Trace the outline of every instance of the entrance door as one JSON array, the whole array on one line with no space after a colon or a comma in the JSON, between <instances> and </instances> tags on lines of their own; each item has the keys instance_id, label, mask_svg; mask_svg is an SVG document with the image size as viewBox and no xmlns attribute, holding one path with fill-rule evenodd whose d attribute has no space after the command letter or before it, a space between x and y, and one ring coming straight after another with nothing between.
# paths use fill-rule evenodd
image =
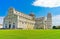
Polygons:
<instances>
[{"instance_id":1,"label":"entrance door","mask_svg":"<svg viewBox=\"0 0 60 39\"><path fill-rule=\"evenodd\" d=\"M15 27L15 23L13 23L13 30Z\"/></svg>"},{"instance_id":2,"label":"entrance door","mask_svg":"<svg viewBox=\"0 0 60 39\"><path fill-rule=\"evenodd\" d=\"M15 25L13 25L13 30L15 27Z\"/></svg>"},{"instance_id":3,"label":"entrance door","mask_svg":"<svg viewBox=\"0 0 60 39\"><path fill-rule=\"evenodd\" d=\"M11 24L9 24L9 30L11 28Z\"/></svg>"}]
</instances>

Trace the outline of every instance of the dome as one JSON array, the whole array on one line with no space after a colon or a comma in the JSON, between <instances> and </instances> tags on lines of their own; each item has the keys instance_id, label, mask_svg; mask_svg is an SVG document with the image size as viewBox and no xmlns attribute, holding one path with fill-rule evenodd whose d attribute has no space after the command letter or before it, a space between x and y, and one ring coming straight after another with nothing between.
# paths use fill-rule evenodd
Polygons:
<instances>
[{"instance_id":1,"label":"dome","mask_svg":"<svg viewBox=\"0 0 60 39\"><path fill-rule=\"evenodd\" d=\"M35 16L32 11L29 15L31 16Z\"/></svg>"}]
</instances>

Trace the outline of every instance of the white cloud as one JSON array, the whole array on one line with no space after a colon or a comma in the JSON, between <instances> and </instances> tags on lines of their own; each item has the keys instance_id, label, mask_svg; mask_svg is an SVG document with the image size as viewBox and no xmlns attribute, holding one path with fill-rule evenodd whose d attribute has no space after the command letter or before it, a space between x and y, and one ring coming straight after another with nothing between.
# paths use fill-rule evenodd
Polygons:
<instances>
[{"instance_id":1,"label":"white cloud","mask_svg":"<svg viewBox=\"0 0 60 39\"><path fill-rule=\"evenodd\" d=\"M53 7L59 7L60 5L60 0L36 0L31 4L35 6L46 7L52 8Z\"/></svg>"},{"instance_id":2,"label":"white cloud","mask_svg":"<svg viewBox=\"0 0 60 39\"><path fill-rule=\"evenodd\" d=\"M3 24L3 21L4 17L0 17L0 24Z\"/></svg>"},{"instance_id":3,"label":"white cloud","mask_svg":"<svg viewBox=\"0 0 60 39\"><path fill-rule=\"evenodd\" d=\"M57 16L53 16L52 19L53 25L60 25L60 15L55 15Z\"/></svg>"}]
</instances>

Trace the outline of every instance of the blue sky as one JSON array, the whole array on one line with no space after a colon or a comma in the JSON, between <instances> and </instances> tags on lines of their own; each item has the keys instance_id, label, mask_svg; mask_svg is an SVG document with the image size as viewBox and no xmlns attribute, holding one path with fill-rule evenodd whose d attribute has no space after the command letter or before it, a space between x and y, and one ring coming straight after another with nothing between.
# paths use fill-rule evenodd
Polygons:
<instances>
[{"instance_id":1,"label":"blue sky","mask_svg":"<svg viewBox=\"0 0 60 39\"><path fill-rule=\"evenodd\" d=\"M26 13L24 14L29 14L31 11L34 12L35 15L38 16L46 16L47 13L50 12L54 15L58 15L60 13L59 10L60 12L60 7L54 8L43 7L33 6L32 3L36 0L0 0L0 14L1 12L0 16L3 16L7 15L8 10L10 7L14 7L16 10Z\"/></svg>"},{"instance_id":2,"label":"blue sky","mask_svg":"<svg viewBox=\"0 0 60 39\"><path fill-rule=\"evenodd\" d=\"M41 2L41 0L0 0L0 20L1 20L2 16L4 17L5 16L7 15L8 10L10 7L14 7L17 10L26 14L28 14L32 11L36 15L36 17L40 17L40 16L47 16L47 14L48 12L51 12L53 16L53 18L54 18L53 20L55 22L54 25L55 25L55 23L56 23L56 25L59 25L58 22L56 22L56 20L54 20L54 19L57 19L57 21L58 21L57 17L60 16L60 6L59 3L60 3L60 1L59 0L53 0L54 2L52 2L52 0L49 0L49 1L46 0L45 1L44 0ZM48 2L48 3L45 3ZM56 18L55 18L56 15ZM57 3L57 2L59 2ZM51 4L51 3L53 3ZM50 2L49 2L50 1ZM59 20L60 21L60 20ZM59 23L60 23L60 22Z\"/></svg>"}]
</instances>

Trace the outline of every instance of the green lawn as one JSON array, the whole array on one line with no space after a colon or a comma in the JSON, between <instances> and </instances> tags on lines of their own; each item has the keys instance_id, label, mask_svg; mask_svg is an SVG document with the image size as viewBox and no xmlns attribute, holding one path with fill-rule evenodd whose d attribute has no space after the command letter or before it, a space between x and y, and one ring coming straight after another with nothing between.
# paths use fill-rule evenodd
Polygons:
<instances>
[{"instance_id":1,"label":"green lawn","mask_svg":"<svg viewBox=\"0 0 60 39\"><path fill-rule=\"evenodd\" d=\"M0 39L60 39L60 30L0 30Z\"/></svg>"}]
</instances>

